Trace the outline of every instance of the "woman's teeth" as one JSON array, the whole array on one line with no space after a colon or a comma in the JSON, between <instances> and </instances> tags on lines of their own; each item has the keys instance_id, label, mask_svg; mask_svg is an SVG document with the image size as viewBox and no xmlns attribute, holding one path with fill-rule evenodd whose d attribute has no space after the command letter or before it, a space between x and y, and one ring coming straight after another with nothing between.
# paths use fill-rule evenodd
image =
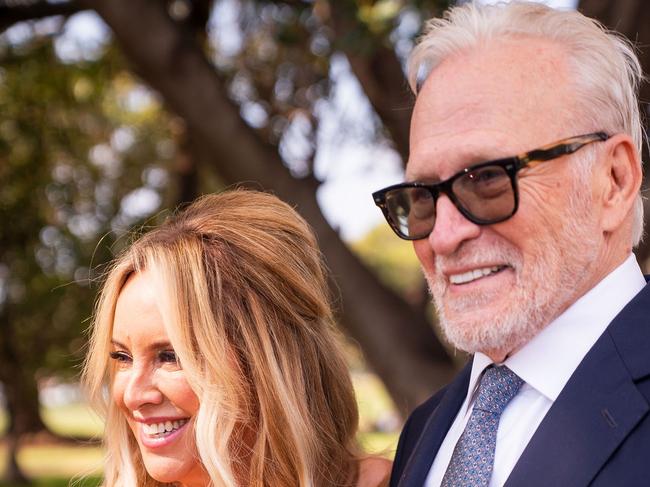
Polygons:
<instances>
[{"instance_id":1,"label":"woman's teeth","mask_svg":"<svg viewBox=\"0 0 650 487\"><path fill-rule=\"evenodd\" d=\"M476 269L460 274L450 275L449 279L452 284L464 284L497 272L501 270L502 266L493 266L484 268Z\"/></svg>"},{"instance_id":2,"label":"woman's teeth","mask_svg":"<svg viewBox=\"0 0 650 487\"><path fill-rule=\"evenodd\" d=\"M180 420L168 421L159 423L145 424L142 425L143 431L146 434L150 436L162 436L174 431L178 429L188 422L188 419L182 419Z\"/></svg>"}]
</instances>

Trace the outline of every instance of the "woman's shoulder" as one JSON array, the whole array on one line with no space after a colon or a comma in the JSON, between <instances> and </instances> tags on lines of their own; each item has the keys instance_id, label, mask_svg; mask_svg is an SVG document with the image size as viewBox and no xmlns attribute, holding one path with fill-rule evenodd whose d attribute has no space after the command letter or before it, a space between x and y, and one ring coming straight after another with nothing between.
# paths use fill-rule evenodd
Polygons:
<instances>
[{"instance_id":1,"label":"woman's shoulder","mask_svg":"<svg viewBox=\"0 0 650 487\"><path fill-rule=\"evenodd\" d=\"M392 466L392 462L386 458L380 457L366 457L361 460L359 466L359 475L357 487L377 487L388 486L388 483Z\"/></svg>"}]
</instances>

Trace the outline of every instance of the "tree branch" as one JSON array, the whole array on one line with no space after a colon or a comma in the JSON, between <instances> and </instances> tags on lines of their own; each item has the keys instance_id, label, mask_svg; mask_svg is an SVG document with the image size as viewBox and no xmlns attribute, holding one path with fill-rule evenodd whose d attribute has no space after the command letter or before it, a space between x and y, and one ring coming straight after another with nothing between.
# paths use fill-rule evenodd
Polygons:
<instances>
[{"instance_id":1,"label":"tree branch","mask_svg":"<svg viewBox=\"0 0 650 487\"><path fill-rule=\"evenodd\" d=\"M345 303L341 316L349 334L361 344L369 363L382 378L402 411L407 411L445 383L453 369L451 360L431 329L425 316L417 312L394 293L383 287L349 250L321 214L315 195L318 183L313 177L297 180L290 175L275 147L263 141L240 117L239 109L227 96L225 87L203 53L185 30L169 18L162 4L145 0L87 0L85 4L95 9L113 30L115 37L143 79L160 93L172 110L184 119L196 143L204 143L212 155L213 166L227 183L249 182L258 187L272 188L279 197L293 204L313 226ZM148 35L142 36L144 25Z\"/></svg>"},{"instance_id":2,"label":"tree branch","mask_svg":"<svg viewBox=\"0 0 650 487\"><path fill-rule=\"evenodd\" d=\"M368 30L360 22L356 14L356 6L345 2L330 2L330 24L336 35L336 47L344 52L350 64L352 71L359 81L373 108L383 123L394 143L397 151L405 164L408 158L410 122L413 105L413 100L399 60L394 50L386 47L381 39L369 34L362 40L359 33Z\"/></svg>"},{"instance_id":3,"label":"tree branch","mask_svg":"<svg viewBox=\"0 0 650 487\"><path fill-rule=\"evenodd\" d=\"M56 16L70 16L84 9L78 1L73 0L63 3L51 3L44 1L29 2L11 6L4 3L0 3L0 32L4 31L11 26L19 22L34 20L39 20L47 17Z\"/></svg>"}]
</instances>

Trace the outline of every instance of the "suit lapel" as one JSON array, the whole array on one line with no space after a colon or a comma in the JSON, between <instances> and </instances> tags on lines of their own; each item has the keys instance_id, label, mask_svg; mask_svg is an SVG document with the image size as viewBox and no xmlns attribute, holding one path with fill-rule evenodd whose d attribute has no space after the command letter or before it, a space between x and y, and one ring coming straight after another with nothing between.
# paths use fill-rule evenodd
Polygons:
<instances>
[{"instance_id":1,"label":"suit lapel","mask_svg":"<svg viewBox=\"0 0 650 487\"><path fill-rule=\"evenodd\" d=\"M589 352L558 397L524 451L505 485L510 486L526 485L530 487L556 485L567 487L588 485L622 442L650 409L647 398L641 394L634 381L650 373L650 325L647 315L650 304L650 291L647 287L619 314Z\"/></svg>"},{"instance_id":2,"label":"suit lapel","mask_svg":"<svg viewBox=\"0 0 650 487\"><path fill-rule=\"evenodd\" d=\"M423 485L439 448L458 412L467 394L468 390L472 361L470 361L451 384L450 383L445 394L425 424L423 431L403 472L398 484L399 487L419 487Z\"/></svg>"}]
</instances>

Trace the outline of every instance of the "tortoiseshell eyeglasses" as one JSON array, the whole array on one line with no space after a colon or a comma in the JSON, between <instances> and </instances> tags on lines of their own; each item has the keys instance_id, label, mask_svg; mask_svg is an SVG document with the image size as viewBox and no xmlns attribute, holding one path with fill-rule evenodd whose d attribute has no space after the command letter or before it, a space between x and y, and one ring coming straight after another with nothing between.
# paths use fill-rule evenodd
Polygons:
<instances>
[{"instance_id":1,"label":"tortoiseshell eyeglasses","mask_svg":"<svg viewBox=\"0 0 650 487\"><path fill-rule=\"evenodd\" d=\"M390 186L373 193L374 202L382 211L389 225L400 238L407 240L415 240L428 237L434 227L436 219L436 202L441 193L446 194L460 212L469 220L479 225L488 225L504 221L513 216L518 209L519 199L516 174L523 168L530 167L570 154L591 143L608 140L609 135L603 132L595 132L566 139L520 155L476 164L462 170L442 182L431 184L416 182L407 182Z\"/></svg>"}]
</instances>

